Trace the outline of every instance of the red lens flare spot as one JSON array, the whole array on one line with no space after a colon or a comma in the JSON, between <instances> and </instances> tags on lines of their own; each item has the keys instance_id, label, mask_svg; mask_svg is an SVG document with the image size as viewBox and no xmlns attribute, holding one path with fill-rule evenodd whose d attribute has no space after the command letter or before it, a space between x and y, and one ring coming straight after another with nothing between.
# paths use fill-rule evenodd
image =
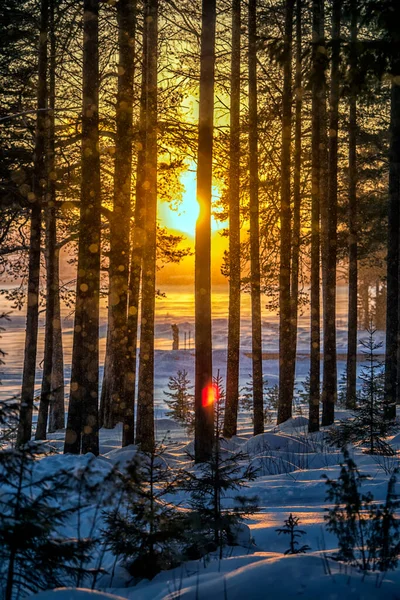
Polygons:
<instances>
[{"instance_id":1,"label":"red lens flare spot","mask_svg":"<svg viewBox=\"0 0 400 600\"><path fill-rule=\"evenodd\" d=\"M202 405L203 407L207 407L212 405L216 402L217 402L219 398L218 387L214 384L210 384L203 388L202 395Z\"/></svg>"}]
</instances>

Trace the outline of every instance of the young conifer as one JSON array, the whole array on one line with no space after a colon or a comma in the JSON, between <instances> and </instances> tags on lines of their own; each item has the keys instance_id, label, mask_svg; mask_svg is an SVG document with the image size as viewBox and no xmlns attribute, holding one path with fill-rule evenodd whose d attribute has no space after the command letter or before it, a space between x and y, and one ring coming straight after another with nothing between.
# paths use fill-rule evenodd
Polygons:
<instances>
[{"instance_id":1,"label":"young conifer","mask_svg":"<svg viewBox=\"0 0 400 600\"><path fill-rule=\"evenodd\" d=\"M187 371L185 370L178 370L176 376L170 376L168 386L169 391L163 391L167 398L165 401L170 410L166 412L166 416L171 418L178 423L187 429L188 433L192 433L194 429L194 395L190 392L193 388L189 379Z\"/></svg>"}]
</instances>

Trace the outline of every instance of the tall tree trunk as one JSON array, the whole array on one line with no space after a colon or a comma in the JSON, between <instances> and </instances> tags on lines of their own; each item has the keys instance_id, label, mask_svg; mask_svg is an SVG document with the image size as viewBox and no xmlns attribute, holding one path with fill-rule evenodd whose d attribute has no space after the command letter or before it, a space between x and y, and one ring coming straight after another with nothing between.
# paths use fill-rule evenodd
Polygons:
<instances>
[{"instance_id":1,"label":"tall tree trunk","mask_svg":"<svg viewBox=\"0 0 400 600\"><path fill-rule=\"evenodd\" d=\"M254 436L264 432L263 391L262 356L261 298L260 273L260 264L259 215L258 176L258 143L257 70L257 7L256 0L249 0L248 9L248 62L249 84L249 166L250 196L249 202L250 210L250 270L251 298L252 330L252 367L254 418Z\"/></svg>"},{"instance_id":2,"label":"tall tree trunk","mask_svg":"<svg viewBox=\"0 0 400 600\"><path fill-rule=\"evenodd\" d=\"M285 11L285 25L284 46L282 128L281 177L280 235L280 247L279 304L280 309L279 332L279 396L277 422L279 424L291 418L293 397L292 375L293 367L291 313L291 233L291 137L292 115L292 51L294 0L286 0Z\"/></svg>"},{"instance_id":3,"label":"tall tree trunk","mask_svg":"<svg viewBox=\"0 0 400 600\"><path fill-rule=\"evenodd\" d=\"M50 405L49 420L49 432L54 432L65 427L65 404L64 365L61 318L60 295L60 291L59 284L60 280L59 271L59 262L60 250L56 246L54 263L55 269L54 280L56 285L55 294L54 323L53 334L54 338L53 345L52 378L52 400Z\"/></svg>"},{"instance_id":4,"label":"tall tree trunk","mask_svg":"<svg viewBox=\"0 0 400 600\"><path fill-rule=\"evenodd\" d=\"M131 199L132 147L132 125L133 107L134 47L136 16L135 0L120 0L117 5L119 58L118 73L118 89L116 103L116 130L114 184L114 204L110 224L109 296L109 316L105 368L102 390L101 416L108 415L103 421L104 426L113 427L119 421L123 420L126 412L131 410L131 395L126 393L125 379L129 375L127 337L127 322L129 262Z\"/></svg>"},{"instance_id":5,"label":"tall tree trunk","mask_svg":"<svg viewBox=\"0 0 400 600\"><path fill-rule=\"evenodd\" d=\"M214 105L215 47L216 13L216 0L202 0L202 16L200 70L200 86L198 140L197 186L197 198L199 205L199 214L196 225L195 260L195 457L197 463L211 458L214 434L214 408L210 391L212 387L212 333L211 310L211 219L212 185L213 129Z\"/></svg>"},{"instance_id":6,"label":"tall tree trunk","mask_svg":"<svg viewBox=\"0 0 400 600\"><path fill-rule=\"evenodd\" d=\"M323 80L324 76L325 44L324 38L322 0L313 0L312 67L312 197L311 220L311 335L310 358L310 384L309 431L319 431L320 375L320 279L319 275L320 265L320 228L319 224L320 214L321 180L321 162L320 158L321 146L321 121L322 105L324 101L324 91Z\"/></svg>"},{"instance_id":7,"label":"tall tree trunk","mask_svg":"<svg viewBox=\"0 0 400 600\"><path fill-rule=\"evenodd\" d=\"M295 136L294 159L293 200L292 256L291 271L291 339L290 384L291 394L293 394L295 379L297 348L297 336L299 292L300 248L301 224L301 171L302 149L302 0L296 0L296 60L295 83L296 96L295 111Z\"/></svg>"},{"instance_id":8,"label":"tall tree trunk","mask_svg":"<svg viewBox=\"0 0 400 600\"><path fill-rule=\"evenodd\" d=\"M397 55L392 61L392 70L393 80L391 94L390 137L389 164L389 191L387 261L387 310L386 335L385 384L385 410L386 418L394 420L396 416L396 401L399 393L397 376L398 372L398 353L400 332L399 321L399 284L400 266L399 262L400 190L400 86L398 82L400 75L400 59ZM400 35L393 42L398 47Z\"/></svg>"},{"instance_id":9,"label":"tall tree trunk","mask_svg":"<svg viewBox=\"0 0 400 600\"><path fill-rule=\"evenodd\" d=\"M51 373L51 399L49 415L49 433L65 428L64 368L60 300L60 278L59 269L60 250L56 240L56 219L52 232L55 249L54 254L53 283L54 305L53 340L52 368ZM48 115L49 123L48 169L49 185L49 202L56 205L56 194L55 145L55 113L56 91L56 43L55 20L55 0L51 0L49 16L49 38L50 46L49 69L49 111Z\"/></svg>"},{"instance_id":10,"label":"tall tree trunk","mask_svg":"<svg viewBox=\"0 0 400 600\"><path fill-rule=\"evenodd\" d=\"M79 453L91 452L97 456L99 450L98 427L99 359L98 350L100 267L101 219L99 132L99 117L98 113L99 91L98 0L84 0L83 29L83 91L82 134L82 166L77 285L69 407L64 452Z\"/></svg>"},{"instance_id":11,"label":"tall tree trunk","mask_svg":"<svg viewBox=\"0 0 400 600\"><path fill-rule=\"evenodd\" d=\"M46 167L45 163L46 143L46 128L47 70L48 0L41 0L41 10L39 40L38 73L36 133L35 141L33 186L30 229L27 312L24 361L22 382L20 415L17 436L17 444L22 445L30 441L32 430L32 419L34 396L37 349L39 303L41 219L41 210L46 191Z\"/></svg>"},{"instance_id":12,"label":"tall tree trunk","mask_svg":"<svg viewBox=\"0 0 400 600\"><path fill-rule=\"evenodd\" d=\"M329 133L328 191L327 202L327 240L326 263L326 295L324 311L324 349L322 403L323 401L322 425L326 426L334 423L334 409L337 397L336 327L336 273L337 251L337 224L338 166L338 145L340 76L339 72L340 62L340 33L342 0L334 0L332 7L332 46Z\"/></svg>"},{"instance_id":13,"label":"tall tree trunk","mask_svg":"<svg viewBox=\"0 0 400 600\"><path fill-rule=\"evenodd\" d=\"M148 29L147 36L147 46L145 50L145 60L148 65L147 74L145 163L144 168L145 174L144 185L144 218L145 240L143 250L141 329L139 363L136 441L146 451L152 451L154 447L154 332L156 269L157 201L157 57L158 35L158 0L146 0L145 25Z\"/></svg>"},{"instance_id":14,"label":"tall tree trunk","mask_svg":"<svg viewBox=\"0 0 400 600\"><path fill-rule=\"evenodd\" d=\"M350 60L351 77L352 79L349 102L349 165L348 216L349 238L348 246L349 250L348 321L347 376L346 385L346 408L353 409L356 405L357 354L358 306L358 257L357 222L357 94L355 80L357 69L357 55L356 48L358 33L358 25L357 4L356 0L352 0L351 13L350 36L351 49Z\"/></svg>"},{"instance_id":15,"label":"tall tree trunk","mask_svg":"<svg viewBox=\"0 0 400 600\"><path fill-rule=\"evenodd\" d=\"M145 239L144 232L145 197L145 169L146 123L147 73L148 63L145 52L148 47L148 30L146 26L143 31L143 44L142 75L140 105L139 128L138 146L136 172L134 226L131 245L130 273L129 278L127 347L128 345L128 375L125 382L126 386L126 392L130 399L130 410L125 413L123 432L123 446L135 443L135 402L137 359L137 348L140 290L142 267L143 247Z\"/></svg>"},{"instance_id":16,"label":"tall tree trunk","mask_svg":"<svg viewBox=\"0 0 400 600\"><path fill-rule=\"evenodd\" d=\"M50 0L49 13L49 26L50 56L48 104L47 127L48 134L47 139L47 196L44 208L45 232L46 289L46 305L45 342L42 383L38 419L35 437L36 441L46 439L49 408L53 400L52 375L53 369L56 296L58 288L58 282L55 278L56 274L56 248L57 244L56 235L56 218L54 173L54 153L55 149L54 130L54 106L55 84L55 59L53 55L55 50L54 19L54 1Z\"/></svg>"},{"instance_id":17,"label":"tall tree trunk","mask_svg":"<svg viewBox=\"0 0 400 600\"><path fill-rule=\"evenodd\" d=\"M240 0L232 0L232 43L231 66L230 145L229 207L229 309L227 363L226 392L226 402L223 435L229 438L237 434L237 422L239 391L240 324L240 63L241 11Z\"/></svg>"}]
</instances>

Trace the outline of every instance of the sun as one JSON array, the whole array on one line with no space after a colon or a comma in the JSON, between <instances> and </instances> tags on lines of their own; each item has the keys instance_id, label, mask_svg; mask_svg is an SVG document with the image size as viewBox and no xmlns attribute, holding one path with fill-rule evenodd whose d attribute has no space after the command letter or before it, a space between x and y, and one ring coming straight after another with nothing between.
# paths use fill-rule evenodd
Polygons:
<instances>
[{"instance_id":1,"label":"sun","mask_svg":"<svg viewBox=\"0 0 400 600\"><path fill-rule=\"evenodd\" d=\"M181 174L180 179L183 189L182 200L179 205L178 210L172 210L170 206L165 203L161 203L159 207L159 214L163 223L169 228L173 230L182 232L192 238L195 237L196 222L199 214L199 205L196 198L196 167L195 163L191 163L185 171ZM216 231L222 228L226 224L216 221L212 216L211 225L212 230ZM214 199L220 197L220 191L218 186L213 186L212 194Z\"/></svg>"}]
</instances>

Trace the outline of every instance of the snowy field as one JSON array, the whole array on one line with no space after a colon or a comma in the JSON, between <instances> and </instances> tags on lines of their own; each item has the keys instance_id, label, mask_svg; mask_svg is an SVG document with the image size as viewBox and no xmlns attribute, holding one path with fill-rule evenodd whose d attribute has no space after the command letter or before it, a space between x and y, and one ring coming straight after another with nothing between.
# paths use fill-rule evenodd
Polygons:
<instances>
[{"instance_id":1,"label":"snowy field","mask_svg":"<svg viewBox=\"0 0 400 600\"><path fill-rule=\"evenodd\" d=\"M259 508L239 533L236 546L225 548L222 560L212 554L206 559L187 562L172 570L159 573L152 581L144 580L135 583L119 561L107 550L99 561L100 549L93 556L92 567L101 567L105 572L96 582L96 591L134 600L170 600L178 598L196 600L252 600L302 598L313 600L322 598L348 600L399 599L400 571L388 572L383 578L375 572L364 576L355 569L326 558L337 550L337 539L327 531L324 523L326 486L323 475L337 479L342 454L323 443L321 434L307 434L307 418L296 417L280 427L268 426L265 434L252 438L250 422L242 421L243 434L222 445L228 451L242 450L248 454L247 460L259 469L258 477L240 492L248 496L257 495ZM122 470L136 452L135 447L117 448L118 431L101 431L101 457L53 454L37 462L36 471L37 478L66 470L76 474L90 464L91 483L104 481L115 466ZM353 455L361 472L371 477L363 484L363 492L370 491L376 501L384 501L388 477L383 459L366 455L357 450ZM193 447L174 423L163 420L159 425L159 434L168 438L168 432L174 433L174 440L169 440L164 458L172 468L193 468L187 454ZM300 519L300 528L306 532L301 541L311 547L306 555L284 556L288 543L286 536L278 536L276 530L291 513ZM68 534L81 536L97 534L103 525L96 502L86 507L79 523L74 519L67 525ZM99 600L107 596L73 590L41 593L38 597L49 600L55 595L61 600ZM61 433L53 436L46 445L56 450L60 444ZM106 511L117 502L114 491L109 489L109 498L106 502ZM172 501L185 507L185 494L177 494ZM400 449L400 435L396 435L391 442L394 449ZM71 493L64 501L72 503L77 500ZM394 468L398 459L392 458L389 467ZM82 586L91 587L90 578ZM230 497L224 500L229 507Z\"/></svg>"},{"instance_id":2,"label":"snowy field","mask_svg":"<svg viewBox=\"0 0 400 600\"><path fill-rule=\"evenodd\" d=\"M171 600L180 598L190 600L285 600L291 598L341 600L400 599L400 570L387 573L383 579L376 574L363 575L355 569L328 559L337 549L337 539L326 530L324 519L326 507L326 485L322 475L338 478L342 455L324 442L323 433L307 434L306 406L292 420L279 427L267 425L265 435L253 437L249 415L241 414L239 420L239 436L224 444L227 452L244 451L247 455L245 466L250 463L258 468L258 476L241 492L249 496L258 495L258 509L239 533L236 546L225 548L222 560L212 554L206 559L186 562L173 570L160 572L153 580L134 581L121 563L108 550L102 549L93 554L91 566L105 570L94 586L97 591L77 591L74 581L71 589L41 593L36 597L51 600L55 595L60 600L100 600L108 598L130 598L134 600ZM190 331L193 346L193 305L182 292L178 304L177 292L171 292L167 299L158 300L156 331L155 399L156 403L156 437L168 446L164 457L172 468L193 468L187 453L193 449L193 443L177 424L166 418L163 391L167 386L169 376L185 368L193 382L194 353L192 348L172 352L171 324L179 324L183 346L183 334ZM51 453L35 463L35 477L41 478L65 471L76 475L89 465L93 483L105 482L112 468L123 470L136 451L135 447L121 448L121 426L111 430L100 430L100 457L62 455L64 431L51 434L44 447ZM2 336L0 347L7 352L6 363L2 370L1 398L8 398L18 394L21 378L24 332L24 316L13 314ZM373 458L354 449L354 456L361 472L370 476L364 485L364 491L371 491L376 501L384 501L390 471L397 465L398 459ZM227 292L214 296L213 349L214 370L225 377L227 323L226 314ZM274 314L263 314L264 373L271 386L278 381L278 319ZM66 526L66 533L71 536L98 534L105 525L97 500L86 505L78 523L75 516ZM305 555L284 556L288 540L275 531L291 513L300 519L300 528L305 531L302 541L311 548ZM297 372L297 383L304 381L309 369L309 318L307 314L300 318ZM246 298L243 305L240 377L243 386L251 373L249 306ZM338 298L338 352L344 356L346 349L345 293L343 289ZM72 341L72 322L65 313L63 319L66 383L69 379ZM37 392L40 390L43 332L42 328L40 334L37 380ZM104 510L109 510L117 502L112 489L106 489ZM106 336L105 312L103 308L100 334L102 358ZM77 501L72 491L68 496L59 500L67 506ZM172 500L184 508L187 499L183 493ZM400 434L390 440L394 450L400 450ZM341 358L338 364L339 376L345 365ZM90 579L80 584L84 587L93 587ZM346 417L346 412L337 412L337 418Z\"/></svg>"}]
</instances>

